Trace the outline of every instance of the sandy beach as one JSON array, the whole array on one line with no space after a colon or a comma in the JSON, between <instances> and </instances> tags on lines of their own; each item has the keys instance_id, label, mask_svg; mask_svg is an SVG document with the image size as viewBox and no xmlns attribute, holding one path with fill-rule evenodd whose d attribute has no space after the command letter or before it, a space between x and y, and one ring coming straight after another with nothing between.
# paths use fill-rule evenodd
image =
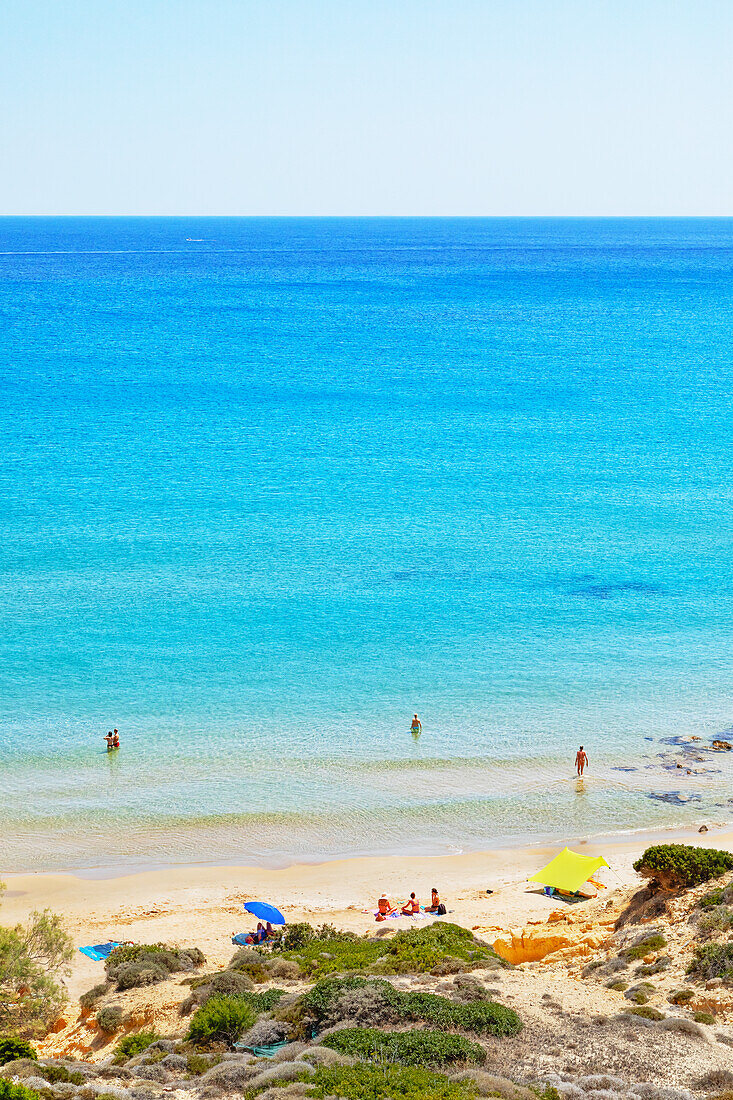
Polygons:
<instances>
[{"instance_id":1,"label":"sandy beach","mask_svg":"<svg viewBox=\"0 0 733 1100\"><path fill-rule=\"evenodd\" d=\"M250 928L254 922L241 910L247 899L269 900L278 906L289 921L327 922L361 933L376 929L372 911L382 890L395 902L403 902L413 889L424 904L435 884L448 905L448 919L472 929L491 942L504 931L546 921L558 904L526 879L556 854L558 847L534 846L455 856L354 859L276 869L237 867L174 867L111 878L82 878L69 874L33 874L4 876L7 889L2 902L3 923L22 922L30 912L47 907L62 915L76 947L108 940L160 941L200 947L213 964L224 964L232 954L231 934ZM590 843L570 842L586 855L604 855L611 867L598 875L608 886L602 897L641 882L631 865L653 838L646 836ZM68 983L71 996L76 997L100 979L102 966L77 953ZM733 833L712 828L705 834L676 832L661 839L733 849ZM389 923L396 928L410 926L406 918Z\"/></svg>"}]
</instances>

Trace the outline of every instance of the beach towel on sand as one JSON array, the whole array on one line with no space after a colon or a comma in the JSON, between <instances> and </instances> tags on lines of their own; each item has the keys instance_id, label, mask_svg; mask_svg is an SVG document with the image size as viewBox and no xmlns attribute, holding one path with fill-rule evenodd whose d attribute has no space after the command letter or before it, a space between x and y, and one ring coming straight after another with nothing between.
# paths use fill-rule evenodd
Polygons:
<instances>
[{"instance_id":1,"label":"beach towel on sand","mask_svg":"<svg viewBox=\"0 0 733 1100\"><path fill-rule=\"evenodd\" d=\"M116 947L120 946L119 942L110 942L103 944L83 947L79 948L80 952L94 961L102 961L107 958Z\"/></svg>"}]
</instances>

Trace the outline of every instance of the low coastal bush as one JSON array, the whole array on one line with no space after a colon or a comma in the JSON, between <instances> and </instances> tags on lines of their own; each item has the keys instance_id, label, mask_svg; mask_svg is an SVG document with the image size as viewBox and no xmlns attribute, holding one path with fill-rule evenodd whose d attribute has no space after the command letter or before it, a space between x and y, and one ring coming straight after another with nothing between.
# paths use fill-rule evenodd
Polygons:
<instances>
[{"instance_id":1,"label":"low coastal bush","mask_svg":"<svg viewBox=\"0 0 733 1100\"><path fill-rule=\"evenodd\" d=\"M378 965L374 968L375 972L399 974L431 971L446 957L460 961L466 971L481 966L490 966L510 968L511 964L502 958L487 944L479 940L468 930L452 923L437 922L427 928L402 931L385 944L386 950Z\"/></svg>"},{"instance_id":2,"label":"low coastal bush","mask_svg":"<svg viewBox=\"0 0 733 1100\"><path fill-rule=\"evenodd\" d=\"M70 1084L78 1086L85 1084L84 1074L78 1071L69 1070L66 1066L60 1065L40 1065L38 1071L39 1075L51 1084Z\"/></svg>"},{"instance_id":3,"label":"low coastal bush","mask_svg":"<svg viewBox=\"0 0 733 1100\"><path fill-rule=\"evenodd\" d=\"M259 992L245 987L240 989L226 982L203 985L201 999L197 1000L194 994L183 1003L180 1010L182 1014L187 1014L195 1006L203 1007L216 997L226 996L235 998L245 1003L257 1013L270 1012L285 994L284 990L272 988ZM223 975L229 973L225 971Z\"/></svg>"},{"instance_id":4,"label":"low coastal bush","mask_svg":"<svg viewBox=\"0 0 733 1100\"><path fill-rule=\"evenodd\" d=\"M230 962L228 970L223 973L238 973L255 983L261 983L274 979L298 979L301 975L301 969L298 963L280 955L265 954L250 947L245 947L237 951Z\"/></svg>"},{"instance_id":5,"label":"low coastal bush","mask_svg":"<svg viewBox=\"0 0 733 1100\"><path fill-rule=\"evenodd\" d=\"M703 981L719 978L727 985L733 984L733 943L715 943L696 947L692 960L688 968L687 973L696 980Z\"/></svg>"},{"instance_id":6,"label":"low coastal bush","mask_svg":"<svg viewBox=\"0 0 733 1100\"><path fill-rule=\"evenodd\" d=\"M253 987L253 981L245 974L230 969L213 974L209 974L190 980L191 995L181 1004L180 1010L181 1014L186 1015L216 995L240 995L251 991Z\"/></svg>"},{"instance_id":7,"label":"low coastal bush","mask_svg":"<svg viewBox=\"0 0 733 1100\"><path fill-rule=\"evenodd\" d=\"M660 933L652 933L644 935L633 944L625 949L620 953L622 958L627 962L629 962L641 959L662 949L667 946L667 939Z\"/></svg>"},{"instance_id":8,"label":"low coastal bush","mask_svg":"<svg viewBox=\"0 0 733 1100\"><path fill-rule=\"evenodd\" d=\"M197 1010L191 1021L188 1036L188 1040L205 1045L212 1042L223 1041L232 1044L255 1023L258 1014L245 997L218 995L213 997Z\"/></svg>"},{"instance_id":9,"label":"low coastal bush","mask_svg":"<svg viewBox=\"0 0 733 1100\"><path fill-rule=\"evenodd\" d=\"M650 964L641 965L635 969L634 974L638 977L649 977L657 974L669 969L672 964L672 959L668 956L661 956Z\"/></svg>"},{"instance_id":10,"label":"low coastal bush","mask_svg":"<svg viewBox=\"0 0 733 1100\"><path fill-rule=\"evenodd\" d=\"M468 974L460 974L454 979L453 986L453 995L460 1000L470 1001L472 1002L491 999L489 992L483 982L470 973Z\"/></svg>"},{"instance_id":11,"label":"low coastal bush","mask_svg":"<svg viewBox=\"0 0 733 1100\"><path fill-rule=\"evenodd\" d=\"M338 932L330 926L315 930L310 938L302 931L299 936L302 946L292 949L287 938L281 952L282 957L295 961L303 973L313 976L350 972L382 974L396 974L467 971L477 967L511 967L489 945L479 940L469 931L452 923L437 922L428 927L401 931L389 940L358 936L352 933ZM236 963L236 969L252 966L252 960L248 958ZM235 966L236 956L230 965Z\"/></svg>"},{"instance_id":12,"label":"low coastal bush","mask_svg":"<svg viewBox=\"0 0 733 1100\"><path fill-rule=\"evenodd\" d=\"M0 1100L40 1100L39 1093L20 1084L16 1084L5 1078L0 1078Z\"/></svg>"},{"instance_id":13,"label":"low coastal bush","mask_svg":"<svg viewBox=\"0 0 733 1100\"><path fill-rule=\"evenodd\" d=\"M143 1031L128 1035L122 1038L117 1045L114 1058L115 1063L119 1064L141 1053L149 1047L152 1043L157 1041L161 1037L153 1030L141 1030Z\"/></svg>"},{"instance_id":14,"label":"low coastal bush","mask_svg":"<svg viewBox=\"0 0 733 1100\"><path fill-rule=\"evenodd\" d=\"M81 995L79 999L79 1002L82 1009L89 1009L93 1008L97 1001L101 999L110 989L110 982L103 982L96 985Z\"/></svg>"},{"instance_id":15,"label":"low coastal bush","mask_svg":"<svg viewBox=\"0 0 733 1100\"><path fill-rule=\"evenodd\" d=\"M123 1011L121 1007L116 1005L104 1006L97 1011L96 1017L97 1023L100 1029L107 1034L111 1034L118 1030L122 1026L123 1016Z\"/></svg>"},{"instance_id":16,"label":"low coastal bush","mask_svg":"<svg viewBox=\"0 0 733 1100\"><path fill-rule=\"evenodd\" d=\"M630 1014L642 1017L643 1018L655 1021L663 1020L665 1017L664 1013L651 1006L643 1005L644 1006L632 1008L628 1010Z\"/></svg>"},{"instance_id":17,"label":"low coastal bush","mask_svg":"<svg viewBox=\"0 0 733 1100\"><path fill-rule=\"evenodd\" d=\"M698 906L704 909L715 907L719 905L733 901L733 883L728 883L727 885L716 888L701 897L698 902Z\"/></svg>"},{"instance_id":18,"label":"low coastal bush","mask_svg":"<svg viewBox=\"0 0 733 1100\"><path fill-rule=\"evenodd\" d=\"M35 1050L30 1043L23 1039L10 1036L8 1037L0 1037L0 1065L17 1059L24 1058L33 1060L37 1060L37 1055Z\"/></svg>"},{"instance_id":19,"label":"low coastal bush","mask_svg":"<svg viewBox=\"0 0 733 1100\"><path fill-rule=\"evenodd\" d=\"M702 1011L695 1011L692 1015L693 1020L697 1023L711 1025L715 1023L715 1016L710 1013Z\"/></svg>"},{"instance_id":20,"label":"low coastal bush","mask_svg":"<svg viewBox=\"0 0 733 1100\"><path fill-rule=\"evenodd\" d=\"M192 971L206 962L203 953L197 948L176 948L160 943L150 945L140 944L117 947L112 951L105 964L105 970L108 980L115 983L118 991L152 984L167 979L171 974L183 971Z\"/></svg>"},{"instance_id":21,"label":"low coastal bush","mask_svg":"<svg viewBox=\"0 0 733 1100\"><path fill-rule=\"evenodd\" d=\"M270 1016L261 1016L251 1028L241 1034L238 1042L249 1048L264 1047L279 1043L288 1039L290 1032L289 1025Z\"/></svg>"},{"instance_id":22,"label":"low coastal bush","mask_svg":"<svg viewBox=\"0 0 733 1100\"><path fill-rule=\"evenodd\" d=\"M186 1066L188 1074L192 1076L201 1076L222 1060L220 1056L205 1055L197 1053L190 1053L186 1055Z\"/></svg>"},{"instance_id":23,"label":"low coastal bush","mask_svg":"<svg viewBox=\"0 0 733 1100\"><path fill-rule=\"evenodd\" d=\"M698 930L701 936L711 936L718 933L730 931L733 926L733 909L723 905L708 908L700 918L698 924Z\"/></svg>"},{"instance_id":24,"label":"low coastal bush","mask_svg":"<svg viewBox=\"0 0 733 1100\"><path fill-rule=\"evenodd\" d=\"M733 854L722 850L694 847L682 844L666 844L649 847L633 865L635 870L646 877L656 879L664 889L691 887L718 877L733 869Z\"/></svg>"},{"instance_id":25,"label":"low coastal bush","mask_svg":"<svg viewBox=\"0 0 733 1100\"><path fill-rule=\"evenodd\" d=\"M521 1018L511 1009L488 1000L457 1002L438 995L419 991L401 992L385 980L371 980L353 976L345 978L333 978L320 981L303 997L303 1008L313 1019L318 1029L346 1020L365 1025L381 1025L399 1022L423 1022L447 1029L467 1031L479 1035L509 1036L517 1034L522 1028Z\"/></svg>"},{"instance_id":26,"label":"low coastal bush","mask_svg":"<svg viewBox=\"0 0 733 1100\"><path fill-rule=\"evenodd\" d=\"M321 1040L321 1044L342 1054L376 1062L395 1062L403 1065L439 1067L461 1064L481 1064L485 1061L486 1053L483 1047L461 1036L430 1030L414 1030L391 1032L368 1028L350 1028L332 1032Z\"/></svg>"},{"instance_id":27,"label":"low coastal bush","mask_svg":"<svg viewBox=\"0 0 733 1100\"><path fill-rule=\"evenodd\" d=\"M624 995L626 999L633 1001L636 1005L643 1005L647 1004L651 996L655 991L654 985L645 981L636 984L627 990Z\"/></svg>"},{"instance_id":28,"label":"low coastal bush","mask_svg":"<svg viewBox=\"0 0 733 1100\"><path fill-rule=\"evenodd\" d=\"M476 1094L472 1085L448 1080L446 1076L432 1072L422 1067L407 1067L392 1065L375 1066L362 1064L354 1067L338 1066L320 1066L313 1077L304 1079L309 1083L308 1095L320 1100L330 1097L337 1097L346 1100L473 1100Z\"/></svg>"},{"instance_id":29,"label":"low coastal bush","mask_svg":"<svg viewBox=\"0 0 733 1100\"><path fill-rule=\"evenodd\" d=\"M681 989L672 992L668 997L668 1001L672 1004L679 1005L684 1005L694 998L695 994L692 989Z\"/></svg>"}]
</instances>

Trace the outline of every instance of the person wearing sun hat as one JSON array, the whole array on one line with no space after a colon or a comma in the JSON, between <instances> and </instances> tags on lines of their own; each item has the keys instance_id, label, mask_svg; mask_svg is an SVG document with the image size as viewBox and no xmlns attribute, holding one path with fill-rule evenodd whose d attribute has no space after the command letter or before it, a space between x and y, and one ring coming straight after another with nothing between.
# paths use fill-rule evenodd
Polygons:
<instances>
[{"instance_id":1,"label":"person wearing sun hat","mask_svg":"<svg viewBox=\"0 0 733 1100\"><path fill-rule=\"evenodd\" d=\"M386 893L383 893L378 901L378 910L376 916L376 921L379 922L384 921L389 916L396 911L396 907L392 906Z\"/></svg>"}]
</instances>

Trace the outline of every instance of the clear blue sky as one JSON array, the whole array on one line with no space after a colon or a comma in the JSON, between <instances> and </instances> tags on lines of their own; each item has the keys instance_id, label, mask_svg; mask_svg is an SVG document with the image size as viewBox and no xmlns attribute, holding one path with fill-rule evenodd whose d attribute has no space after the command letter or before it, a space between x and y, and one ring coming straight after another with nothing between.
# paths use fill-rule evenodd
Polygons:
<instances>
[{"instance_id":1,"label":"clear blue sky","mask_svg":"<svg viewBox=\"0 0 733 1100\"><path fill-rule=\"evenodd\" d=\"M733 100L733 0L4 0L0 9L0 149L0 213L281 214L599 214L733 214L733 151L730 129Z\"/></svg>"}]
</instances>

